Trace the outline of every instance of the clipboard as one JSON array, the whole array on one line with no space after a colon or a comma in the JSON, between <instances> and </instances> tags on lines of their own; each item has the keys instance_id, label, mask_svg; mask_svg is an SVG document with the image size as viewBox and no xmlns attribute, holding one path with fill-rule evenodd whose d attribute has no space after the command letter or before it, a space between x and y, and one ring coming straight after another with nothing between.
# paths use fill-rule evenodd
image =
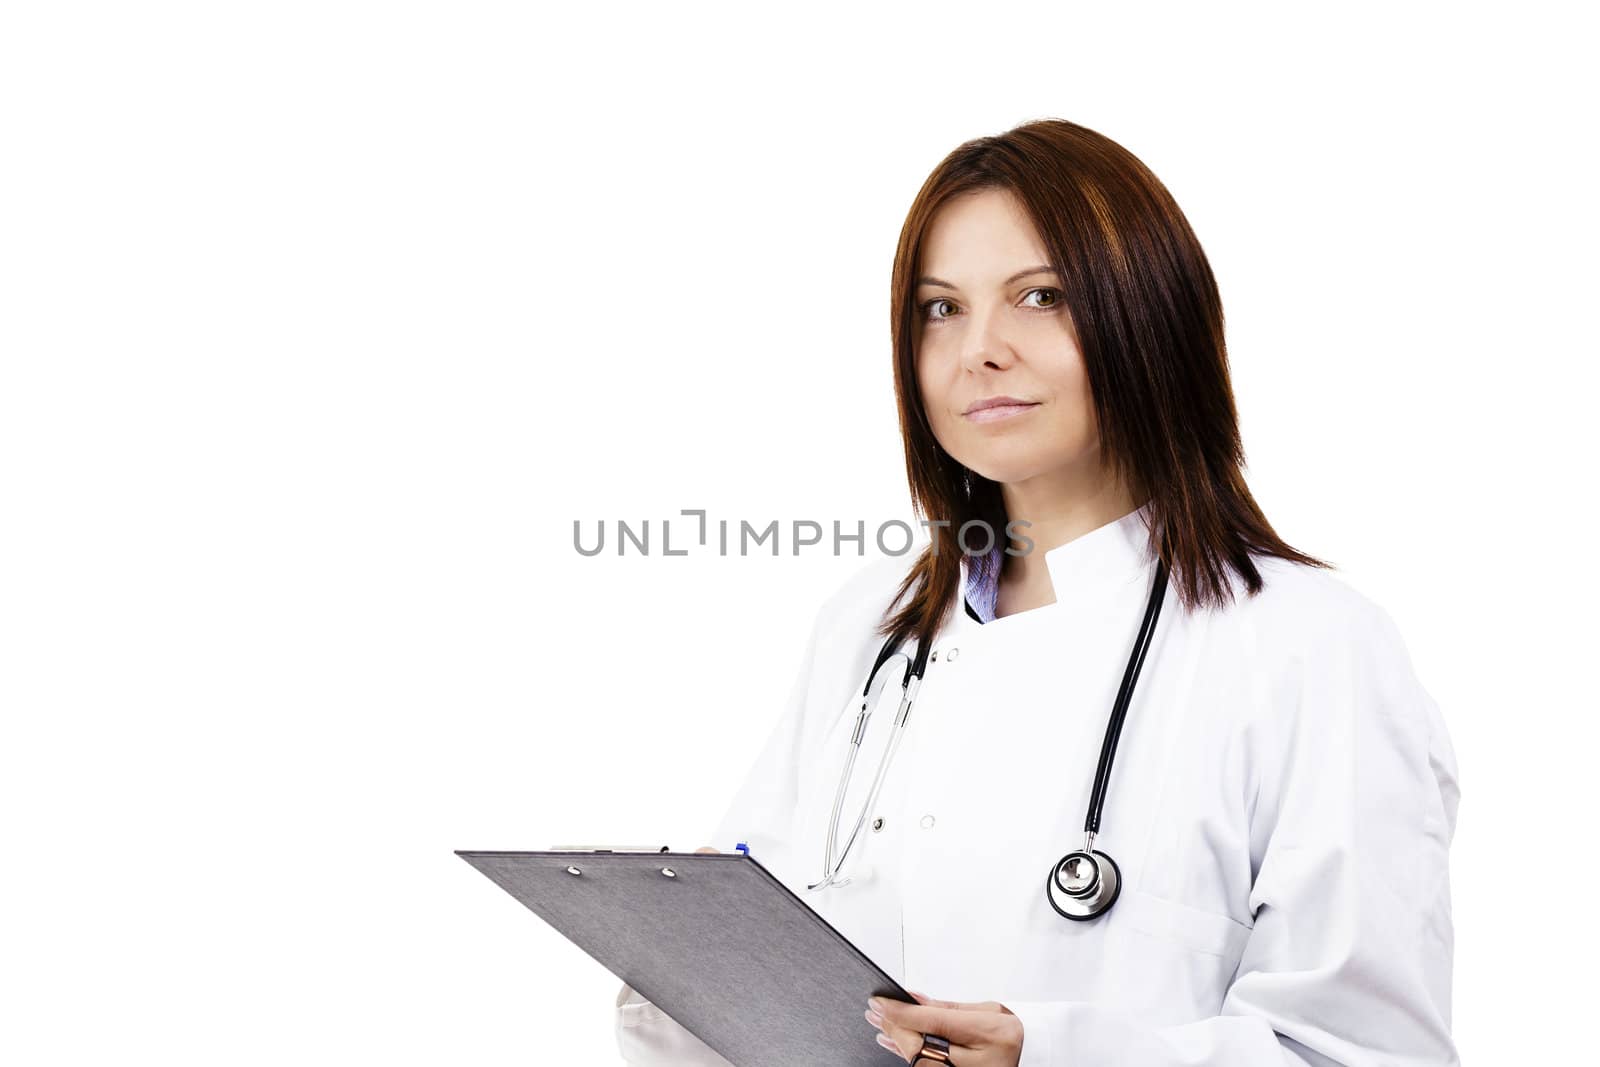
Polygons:
<instances>
[{"instance_id":1,"label":"clipboard","mask_svg":"<svg viewBox=\"0 0 1600 1067\"><path fill-rule=\"evenodd\" d=\"M736 1067L762 1067L782 1063L825 1063L833 1067L882 1067L886 1056L863 1016L869 995L916 1003L912 996L747 852L725 853L557 849L545 851L455 851L461 857Z\"/></svg>"}]
</instances>

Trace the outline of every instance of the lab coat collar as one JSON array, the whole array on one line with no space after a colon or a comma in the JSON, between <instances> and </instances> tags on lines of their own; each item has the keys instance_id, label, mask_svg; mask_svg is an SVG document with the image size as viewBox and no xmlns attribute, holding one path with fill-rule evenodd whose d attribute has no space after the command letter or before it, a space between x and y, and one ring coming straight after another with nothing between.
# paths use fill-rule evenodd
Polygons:
<instances>
[{"instance_id":1,"label":"lab coat collar","mask_svg":"<svg viewBox=\"0 0 1600 1067\"><path fill-rule=\"evenodd\" d=\"M1148 501L1139 508L1045 552L1044 558L1057 603L1081 602L1102 593L1109 595L1141 580L1155 561L1148 548L1148 525L1152 503ZM973 565L964 554L961 560L961 591L964 596L971 587ZM1004 552L1000 544L992 553L997 556Z\"/></svg>"}]
</instances>

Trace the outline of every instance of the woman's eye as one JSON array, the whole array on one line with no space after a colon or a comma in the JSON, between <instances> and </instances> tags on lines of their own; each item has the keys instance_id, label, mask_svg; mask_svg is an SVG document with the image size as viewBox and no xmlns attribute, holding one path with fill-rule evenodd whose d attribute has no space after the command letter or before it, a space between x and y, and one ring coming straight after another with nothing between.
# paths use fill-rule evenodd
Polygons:
<instances>
[{"instance_id":1,"label":"woman's eye","mask_svg":"<svg viewBox=\"0 0 1600 1067\"><path fill-rule=\"evenodd\" d=\"M1062 295L1060 290L1050 287L1040 287L1028 291L1024 296L1025 301L1032 297L1038 296L1043 298L1043 302L1030 303L1026 306L1041 310L1053 310L1061 307ZM954 311L939 311L944 305L950 305L953 309L954 303L950 299L941 297L924 302L920 307L923 320L931 322L945 321L954 315Z\"/></svg>"}]
</instances>

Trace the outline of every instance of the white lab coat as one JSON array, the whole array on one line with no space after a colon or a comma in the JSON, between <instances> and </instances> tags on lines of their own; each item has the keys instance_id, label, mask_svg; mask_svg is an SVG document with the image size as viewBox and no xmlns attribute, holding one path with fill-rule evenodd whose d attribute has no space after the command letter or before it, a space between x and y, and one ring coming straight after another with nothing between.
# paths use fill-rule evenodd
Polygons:
<instances>
[{"instance_id":1,"label":"white lab coat","mask_svg":"<svg viewBox=\"0 0 1600 1067\"><path fill-rule=\"evenodd\" d=\"M872 632L910 558L882 560L861 569L818 611L794 686L770 736L709 842L722 850L740 843L901 985L943 1000L1003 1002L1025 1027L1020 1067L1229 1067L1457 1064L1451 1032L1452 923L1447 862L1459 795L1453 750L1437 706L1419 682L1390 615L1330 572L1273 559L1258 560L1266 588L1223 609L1184 613L1170 584L1119 743L1096 847L1116 859L1125 883L1112 910L1090 923L1065 920L1046 901L1045 879L1060 856L1078 847L1105 725L1141 621L1154 571L1140 509L1045 553L1056 603L980 624L953 603L876 809L850 862L851 884L810 893L822 870L827 823L865 678L882 640ZM616 1038L628 1064L727 1067L723 1059L625 984L617 996ZM842 834L861 807L894 714L890 700L875 715L857 762ZM861 1042L875 1039L863 1018Z\"/></svg>"}]
</instances>

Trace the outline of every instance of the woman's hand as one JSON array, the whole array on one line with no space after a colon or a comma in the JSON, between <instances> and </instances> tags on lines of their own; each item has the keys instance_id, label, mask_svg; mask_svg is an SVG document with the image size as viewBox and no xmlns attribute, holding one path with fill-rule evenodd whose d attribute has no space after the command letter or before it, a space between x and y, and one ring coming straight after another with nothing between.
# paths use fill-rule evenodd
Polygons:
<instances>
[{"instance_id":1,"label":"woman's hand","mask_svg":"<svg viewBox=\"0 0 1600 1067\"><path fill-rule=\"evenodd\" d=\"M866 1019L881 1031L876 1039L881 1046L899 1055L909 1063L922 1047L924 1034L931 1033L949 1040L952 1067L1017 1067L1023 1042L1022 1022L1003 1005L996 1002L967 1003L940 1001L912 992L918 1003L913 1005L883 998L870 998Z\"/></svg>"}]
</instances>

